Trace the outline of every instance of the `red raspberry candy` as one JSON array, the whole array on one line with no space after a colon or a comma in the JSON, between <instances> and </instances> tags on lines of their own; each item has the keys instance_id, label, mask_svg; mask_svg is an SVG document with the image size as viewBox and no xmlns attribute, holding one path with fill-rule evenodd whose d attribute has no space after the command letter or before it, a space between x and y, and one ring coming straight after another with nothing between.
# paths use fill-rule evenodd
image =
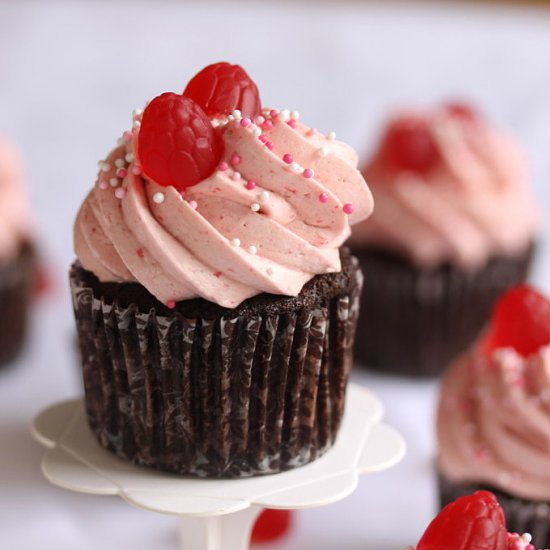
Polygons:
<instances>
[{"instance_id":1,"label":"red raspberry candy","mask_svg":"<svg viewBox=\"0 0 550 550\"><path fill-rule=\"evenodd\" d=\"M292 521L292 512L288 510L265 509L258 517L254 526L251 538L251 542L256 543L270 542L283 536L290 528Z\"/></svg>"},{"instance_id":2,"label":"red raspberry candy","mask_svg":"<svg viewBox=\"0 0 550 550\"><path fill-rule=\"evenodd\" d=\"M494 306L490 326L484 344L484 348L488 354L498 348L511 347L524 357L528 356L538 351L541 347L550 343L550 301L544 296L528 285L522 284L512 288L503 294Z\"/></svg>"},{"instance_id":3,"label":"red raspberry candy","mask_svg":"<svg viewBox=\"0 0 550 550\"><path fill-rule=\"evenodd\" d=\"M428 127L428 122L422 118L408 115L396 119L389 125L382 143L382 155L388 164L400 170L424 173L434 166L438 157L438 153Z\"/></svg>"},{"instance_id":4,"label":"red raspberry candy","mask_svg":"<svg viewBox=\"0 0 550 550\"><path fill-rule=\"evenodd\" d=\"M470 105L464 102L458 101L453 101L444 105L444 110L453 116L458 118L472 122L479 120L479 116L476 110Z\"/></svg>"},{"instance_id":5,"label":"red raspberry candy","mask_svg":"<svg viewBox=\"0 0 550 550\"><path fill-rule=\"evenodd\" d=\"M192 78L185 89L183 95L192 99L198 103L209 116L227 115L236 109L240 110L243 117L253 117L260 114L261 108L259 93L256 85L242 67L224 62L220 62L206 67Z\"/></svg>"},{"instance_id":6,"label":"red raspberry candy","mask_svg":"<svg viewBox=\"0 0 550 550\"><path fill-rule=\"evenodd\" d=\"M430 524L419 542L416 550L507 550L507 533L504 514L494 495L486 491L479 491L471 495L462 497L447 505Z\"/></svg>"},{"instance_id":7,"label":"red raspberry candy","mask_svg":"<svg viewBox=\"0 0 550 550\"><path fill-rule=\"evenodd\" d=\"M210 120L199 106L191 99L172 93L164 93L152 100L144 111L138 138L138 156L144 175L163 186L172 186L181 191L201 181L213 173L222 155L222 146L220 138L213 129Z\"/></svg>"}]
</instances>

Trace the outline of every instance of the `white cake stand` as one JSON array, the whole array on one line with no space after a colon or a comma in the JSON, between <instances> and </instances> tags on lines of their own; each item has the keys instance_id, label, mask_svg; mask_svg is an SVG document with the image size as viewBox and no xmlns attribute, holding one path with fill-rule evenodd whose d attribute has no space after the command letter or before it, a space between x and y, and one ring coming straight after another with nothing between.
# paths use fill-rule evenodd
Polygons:
<instances>
[{"instance_id":1,"label":"white cake stand","mask_svg":"<svg viewBox=\"0 0 550 550\"><path fill-rule=\"evenodd\" d=\"M404 456L405 444L400 434L381 422L383 409L378 399L366 389L349 384L344 418L336 444L322 457L310 464L284 473L241 479L216 480L170 475L139 467L115 457L99 445L88 427L82 400L65 401L49 407L36 417L32 430L33 435L37 441L48 448L42 460L42 472L51 483L69 490L100 495L117 495L131 504L150 511L180 516L181 526L181 548L187 550L247 550L254 521L263 508L292 509L322 506L343 499L357 487L359 475L376 472L393 466Z\"/></svg>"}]
</instances>

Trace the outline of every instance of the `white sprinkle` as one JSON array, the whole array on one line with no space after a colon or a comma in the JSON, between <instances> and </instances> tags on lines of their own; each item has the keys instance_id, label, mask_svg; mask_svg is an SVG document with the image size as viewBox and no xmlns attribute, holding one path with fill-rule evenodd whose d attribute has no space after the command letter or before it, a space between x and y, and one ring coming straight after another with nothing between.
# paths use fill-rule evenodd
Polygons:
<instances>
[{"instance_id":1,"label":"white sprinkle","mask_svg":"<svg viewBox=\"0 0 550 550\"><path fill-rule=\"evenodd\" d=\"M113 177L113 178L110 179L109 182L112 187L117 187L119 184L120 183L118 178Z\"/></svg>"},{"instance_id":2,"label":"white sprinkle","mask_svg":"<svg viewBox=\"0 0 550 550\"><path fill-rule=\"evenodd\" d=\"M117 145L120 146L124 144L125 142L124 138L122 137L121 137L117 139Z\"/></svg>"},{"instance_id":3,"label":"white sprinkle","mask_svg":"<svg viewBox=\"0 0 550 550\"><path fill-rule=\"evenodd\" d=\"M329 152L328 148L323 146L324 147L319 148L318 151L319 155L322 157L326 157L329 153Z\"/></svg>"},{"instance_id":4,"label":"white sprinkle","mask_svg":"<svg viewBox=\"0 0 550 550\"><path fill-rule=\"evenodd\" d=\"M143 114L143 110L138 108L137 108L133 110L132 115L134 118L137 117L141 116Z\"/></svg>"},{"instance_id":5,"label":"white sprinkle","mask_svg":"<svg viewBox=\"0 0 550 550\"><path fill-rule=\"evenodd\" d=\"M247 250L248 250L249 253L254 255L255 254L257 253L257 249L256 246L250 245L252 246L249 246Z\"/></svg>"},{"instance_id":6,"label":"white sprinkle","mask_svg":"<svg viewBox=\"0 0 550 550\"><path fill-rule=\"evenodd\" d=\"M332 131L327 135L327 139L331 141L334 141L336 138L336 133L333 131Z\"/></svg>"},{"instance_id":7,"label":"white sprinkle","mask_svg":"<svg viewBox=\"0 0 550 550\"><path fill-rule=\"evenodd\" d=\"M124 167L125 163L123 159L120 158L115 160L115 166L118 168L120 168Z\"/></svg>"},{"instance_id":8,"label":"white sprinkle","mask_svg":"<svg viewBox=\"0 0 550 550\"><path fill-rule=\"evenodd\" d=\"M241 176L240 172L236 171L231 175L231 179L235 181L237 181L241 179Z\"/></svg>"},{"instance_id":9,"label":"white sprinkle","mask_svg":"<svg viewBox=\"0 0 550 550\"><path fill-rule=\"evenodd\" d=\"M164 202L165 198L165 197L164 193L160 192L156 192L153 196L153 200L156 204L160 204Z\"/></svg>"},{"instance_id":10,"label":"white sprinkle","mask_svg":"<svg viewBox=\"0 0 550 550\"><path fill-rule=\"evenodd\" d=\"M115 190L115 197L119 199L123 199L125 196L126 192L124 188L120 187Z\"/></svg>"},{"instance_id":11,"label":"white sprinkle","mask_svg":"<svg viewBox=\"0 0 550 550\"><path fill-rule=\"evenodd\" d=\"M242 117L241 111L237 109L234 109L231 114L236 120L240 120Z\"/></svg>"},{"instance_id":12,"label":"white sprinkle","mask_svg":"<svg viewBox=\"0 0 550 550\"><path fill-rule=\"evenodd\" d=\"M196 210L198 206L197 202L193 200L191 200L190 202L189 200L189 205L192 209Z\"/></svg>"},{"instance_id":13,"label":"white sprinkle","mask_svg":"<svg viewBox=\"0 0 550 550\"><path fill-rule=\"evenodd\" d=\"M101 169L103 165L104 161L103 160L99 160L97 163L97 166Z\"/></svg>"},{"instance_id":14,"label":"white sprinkle","mask_svg":"<svg viewBox=\"0 0 550 550\"><path fill-rule=\"evenodd\" d=\"M292 111L290 114L290 118L294 120L298 120L300 116L298 111Z\"/></svg>"},{"instance_id":15,"label":"white sprinkle","mask_svg":"<svg viewBox=\"0 0 550 550\"><path fill-rule=\"evenodd\" d=\"M296 162L292 162L289 166L292 171L296 173L301 173L303 172L303 168Z\"/></svg>"},{"instance_id":16,"label":"white sprinkle","mask_svg":"<svg viewBox=\"0 0 550 550\"><path fill-rule=\"evenodd\" d=\"M265 118L263 116L259 115L254 120L255 124L256 124L260 126L265 122Z\"/></svg>"},{"instance_id":17,"label":"white sprinkle","mask_svg":"<svg viewBox=\"0 0 550 550\"><path fill-rule=\"evenodd\" d=\"M521 537L520 537L522 541L528 543L528 544L531 543L532 539L532 537L530 533L526 533L522 534Z\"/></svg>"},{"instance_id":18,"label":"white sprinkle","mask_svg":"<svg viewBox=\"0 0 550 550\"><path fill-rule=\"evenodd\" d=\"M252 203L250 207L250 208L253 212L257 212L261 209L260 204L256 203Z\"/></svg>"},{"instance_id":19,"label":"white sprinkle","mask_svg":"<svg viewBox=\"0 0 550 550\"><path fill-rule=\"evenodd\" d=\"M267 269L267 274L270 276L272 276L274 272L273 268L269 267Z\"/></svg>"},{"instance_id":20,"label":"white sprinkle","mask_svg":"<svg viewBox=\"0 0 550 550\"><path fill-rule=\"evenodd\" d=\"M141 122L138 120L134 120L133 123L133 127L135 128L139 128L141 126Z\"/></svg>"},{"instance_id":21,"label":"white sprinkle","mask_svg":"<svg viewBox=\"0 0 550 550\"><path fill-rule=\"evenodd\" d=\"M133 162L134 158L134 157L133 153L129 153L125 155L125 158L126 162L130 163Z\"/></svg>"},{"instance_id":22,"label":"white sprinkle","mask_svg":"<svg viewBox=\"0 0 550 550\"><path fill-rule=\"evenodd\" d=\"M287 122L290 118L290 113L288 109L284 109L280 112L279 117L283 122Z\"/></svg>"},{"instance_id":23,"label":"white sprinkle","mask_svg":"<svg viewBox=\"0 0 550 550\"><path fill-rule=\"evenodd\" d=\"M262 190L259 196L259 200L262 202L264 202L268 200L270 195L268 191Z\"/></svg>"},{"instance_id":24,"label":"white sprinkle","mask_svg":"<svg viewBox=\"0 0 550 550\"><path fill-rule=\"evenodd\" d=\"M231 114L227 116L227 120L230 121L236 120L235 119L235 117Z\"/></svg>"},{"instance_id":25,"label":"white sprinkle","mask_svg":"<svg viewBox=\"0 0 550 550\"><path fill-rule=\"evenodd\" d=\"M260 128L256 126L252 130L252 132L255 137L259 137L260 136L262 132Z\"/></svg>"},{"instance_id":26,"label":"white sprinkle","mask_svg":"<svg viewBox=\"0 0 550 550\"><path fill-rule=\"evenodd\" d=\"M101 170L104 172L108 172L111 168L109 164L105 162L102 162L101 165Z\"/></svg>"},{"instance_id":27,"label":"white sprinkle","mask_svg":"<svg viewBox=\"0 0 550 550\"><path fill-rule=\"evenodd\" d=\"M233 238L231 241L231 245L235 247L240 247L241 243L240 239L236 238Z\"/></svg>"},{"instance_id":28,"label":"white sprinkle","mask_svg":"<svg viewBox=\"0 0 550 550\"><path fill-rule=\"evenodd\" d=\"M215 119L213 119L212 121L211 119L211 124L213 128L216 128L221 125L220 124L219 120Z\"/></svg>"}]
</instances>

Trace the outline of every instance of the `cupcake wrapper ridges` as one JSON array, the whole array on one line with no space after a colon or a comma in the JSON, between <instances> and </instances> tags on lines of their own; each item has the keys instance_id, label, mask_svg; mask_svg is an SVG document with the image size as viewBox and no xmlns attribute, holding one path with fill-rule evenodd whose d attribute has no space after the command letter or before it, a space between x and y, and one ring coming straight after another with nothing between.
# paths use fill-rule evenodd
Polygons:
<instances>
[{"instance_id":1,"label":"cupcake wrapper ridges","mask_svg":"<svg viewBox=\"0 0 550 550\"><path fill-rule=\"evenodd\" d=\"M118 455L139 464L175 473L214 477L238 477L279 472L308 463L325 452L334 442L343 412L346 383L352 364L352 351L362 277L358 268L350 293L332 298L325 306L310 310L302 309L277 315L219 316L212 318L184 318L177 310L166 315L158 315L153 307L148 313L139 312L135 305L124 307L102 301L78 276L78 268L73 268L71 275L73 302L82 357L87 413L90 425L102 445Z\"/></svg>"}]
</instances>

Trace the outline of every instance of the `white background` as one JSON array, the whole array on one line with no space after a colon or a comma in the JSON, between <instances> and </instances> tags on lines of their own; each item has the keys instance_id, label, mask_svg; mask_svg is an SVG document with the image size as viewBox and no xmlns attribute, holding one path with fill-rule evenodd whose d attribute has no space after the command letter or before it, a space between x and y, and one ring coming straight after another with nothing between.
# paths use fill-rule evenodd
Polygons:
<instances>
[{"instance_id":1,"label":"white background","mask_svg":"<svg viewBox=\"0 0 550 550\"><path fill-rule=\"evenodd\" d=\"M190 77L205 65L222 59L242 64L258 83L264 105L300 110L303 121L325 132L333 130L365 155L374 141L381 123L392 108L409 103L430 104L451 97L467 97L496 124L507 127L521 138L532 157L534 190L547 216L550 206L550 9L517 9L486 6L376 2L169 2L0 1L0 132L13 137L25 154L38 238L46 264L54 280L54 290L36 305L28 349L17 363L0 374L0 549L173 549L177 547L176 520L134 509L114 497L98 497L69 493L49 485L39 473L41 448L31 440L27 430L34 414L48 404L81 393L66 272L72 259L72 223L79 205L95 179L96 164L129 126L131 111L162 91L181 91ZM436 383L377 377L357 372L354 378L377 392L387 408L386 418L408 438L408 455L401 465L385 473L363 479L355 494L334 506L299 513L293 534L278 545L265 546L266 550L400 550L417 540L435 511L432 418L437 391ZM550 292L550 256L547 226L533 278L545 291Z\"/></svg>"}]
</instances>

